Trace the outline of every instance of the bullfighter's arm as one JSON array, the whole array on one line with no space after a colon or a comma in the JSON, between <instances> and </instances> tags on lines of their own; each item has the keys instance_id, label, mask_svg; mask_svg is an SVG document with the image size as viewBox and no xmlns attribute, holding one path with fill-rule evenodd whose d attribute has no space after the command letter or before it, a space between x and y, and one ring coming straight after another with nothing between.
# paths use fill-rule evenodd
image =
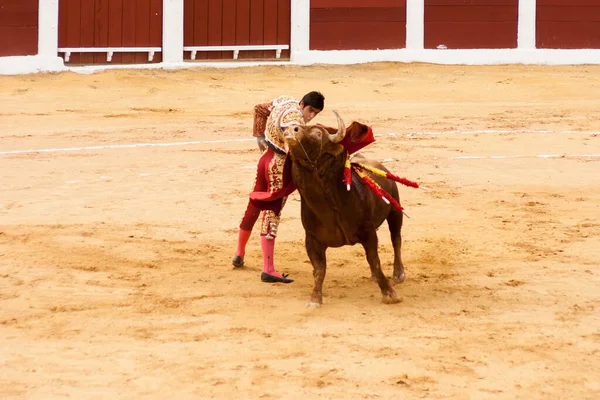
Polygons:
<instances>
[{"instance_id":1,"label":"bullfighter's arm","mask_svg":"<svg viewBox=\"0 0 600 400\"><path fill-rule=\"evenodd\" d=\"M267 147L264 138L264 134L266 127L267 120L271 112L272 108L272 103L263 103L255 106L254 111L254 117L253 136L257 138L258 147L263 152Z\"/></svg>"}]
</instances>

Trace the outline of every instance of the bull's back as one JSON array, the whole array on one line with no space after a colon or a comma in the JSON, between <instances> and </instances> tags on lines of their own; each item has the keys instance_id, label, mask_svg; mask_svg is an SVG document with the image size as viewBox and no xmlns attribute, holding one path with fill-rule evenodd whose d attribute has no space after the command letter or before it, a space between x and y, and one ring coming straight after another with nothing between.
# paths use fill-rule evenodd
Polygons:
<instances>
[{"instance_id":1,"label":"bull's back","mask_svg":"<svg viewBox=\"0 0 600 400\"><path fill-rule=\"evenodd\" d=\"M373 179L376 182L388 193L396 200L399 201L399 194L396 182L386 178L375 175L368 173ZM365 158L361 153L357 153L351 157L351 161L360 163L381 170L385 172L390 172L382 163L376 160Z\"/></svg>"}]
</instances>

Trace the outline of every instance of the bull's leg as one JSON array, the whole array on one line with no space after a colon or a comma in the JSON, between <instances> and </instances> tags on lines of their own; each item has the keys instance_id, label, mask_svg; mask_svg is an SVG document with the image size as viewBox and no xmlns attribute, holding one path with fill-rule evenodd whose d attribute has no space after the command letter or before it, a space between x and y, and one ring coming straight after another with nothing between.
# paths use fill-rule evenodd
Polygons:
<instances>
[{"instance_id":1,"label":"bull's leg","mask_svg":"<svg viewBox=\"0 0 600 400\"><path fill-rule=\"evenodd\" d=\"M363 247L364 247L368 263L369 263L372 275L377 281L383 296L383 302L388 304L395 303L400 301L397 297L395 290L390 284L390 283L381 270L381 266L377 248L378 244L378 240L376 231L373 228L368 234L366 238L362 243Z\"/></svg>"},{"instance_id":2,"label":"bull's leg","mask_svg":"<svg viewBox=\"0 0 600 400\"><path fill-rule=\"evenodd\" d=\"M393 278L396 282L401 283L405 280L405 274L404 267L401 256L401 245L402 239L401 234L401 230L403 219L403 213L393 208L387 218L388 226L390 231L392 244L394 251L394 261Z\"/></svg>"},{"instance_id":3,"label":"bull's leg","mask_svg":"<svg viewBox=\"0 0 600 400\"><path fill-rule=\"evenodd\" d=\"M310 300L306 306L310 308L319 308L322 304L322 292L323 284L326 273L326 247L319 242L313 237L307 234L305 242L307 253L313 266L314 288Z\"/></svg>"}]
</instances>

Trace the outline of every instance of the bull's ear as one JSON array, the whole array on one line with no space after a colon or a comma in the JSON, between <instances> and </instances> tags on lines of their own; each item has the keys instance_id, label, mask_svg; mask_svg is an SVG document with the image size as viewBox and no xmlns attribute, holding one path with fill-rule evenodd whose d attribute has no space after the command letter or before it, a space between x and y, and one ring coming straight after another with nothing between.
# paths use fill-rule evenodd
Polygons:
<instances>
[{"instance_id":1,"label":"bull's ear","mask_svg":"<svg viewBox=\"0 0 600 400\"><path fill-rule=\"evenodd\" d=\"M346 137L349 137L352 143L360 143L365 139L369 132L368 126L355 121L354 120L346 130Z\"/></svg>"},{"instance_id":2,"label":"bull's ear","mask_svg":"<svg viewBox=\"0 0 600 400\"><path fill-rule=\"evenodd\" d=\"M335 157L339 156L339 155L345 151L345 149L343 145L334 143L329 143L328 147L327 148L327 153L331 154Z\"/></svg>"},{"instance_id":3,"label":"bull's ear","mask_svg":"<svg viewBox=\"0 0 600 400\"><path fill-rule=\"evenodd\" d=\"M345 151L345 147L340 143L334 143L330 141L328 141L325 145L325 152L330 154L336 157ZM333 128L323 127L324 133L335 134L337 129Z\"/></svg>"}]
</instances>

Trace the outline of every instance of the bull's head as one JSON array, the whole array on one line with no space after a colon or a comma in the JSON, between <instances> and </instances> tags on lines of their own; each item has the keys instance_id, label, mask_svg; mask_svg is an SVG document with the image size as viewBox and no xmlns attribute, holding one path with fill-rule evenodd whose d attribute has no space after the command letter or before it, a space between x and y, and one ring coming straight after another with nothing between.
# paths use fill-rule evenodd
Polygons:
<instances>
[{"instance_id":1,"label":"bull's head","mask_svg":"<svg viewBox=\"0 0 600 400\"><path fill-rule=\"evenodd\" d=\"M332 110L336 116L338 125L337 132L331 133L323 127L316 125L309 125L305 126L299 125L294 125L281 130L282 135L292 157L298 161L302 161L306 160L312 167L316 167L318 159L325 153L333 154L335 157L343 151L343 147L339 143L344 139L346 132L344 122L337 112L338 111ZM280 127L281 114L276 126Z\"/></svg>"}]
</instances>

